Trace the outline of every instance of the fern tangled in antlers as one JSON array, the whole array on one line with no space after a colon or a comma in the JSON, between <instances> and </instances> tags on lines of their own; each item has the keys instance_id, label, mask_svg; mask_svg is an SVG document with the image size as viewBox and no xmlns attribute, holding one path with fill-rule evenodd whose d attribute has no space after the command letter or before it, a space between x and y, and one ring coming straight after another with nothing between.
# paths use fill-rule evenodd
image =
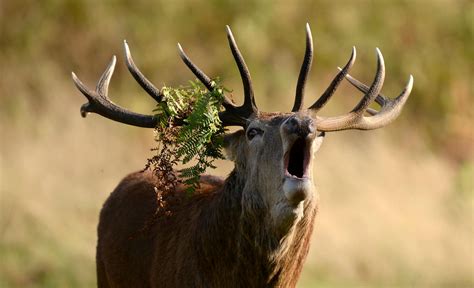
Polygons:
<instances>
[{"instance_id":1,"label":"fern tangled in antlers","mask_svg":"<svg viewBox=\"0 0 474 288\"><path fill-rule=\"evenodd\" d=\"M222 108L224 88L213 82L218 88L210 92L201 84L197 81L190 81L190 85L177 88L165 87L161 89L163 99L154 110L156 118L160 120L155 130L155 139L159 146L152 149L158 153L148 161L146 168L152 167L162 183L164 190L173 189L179 183L184 183L188 192L192 194L199 185L200 176L208 167L215 168L213 162L217 159L222 159L223 155L221 151L223 143L224 128L218 114ZM180 170L178 176L173 168L180 163L187 164L193 159L197 159L195 164Z\"/></svg>"}]
</instances>

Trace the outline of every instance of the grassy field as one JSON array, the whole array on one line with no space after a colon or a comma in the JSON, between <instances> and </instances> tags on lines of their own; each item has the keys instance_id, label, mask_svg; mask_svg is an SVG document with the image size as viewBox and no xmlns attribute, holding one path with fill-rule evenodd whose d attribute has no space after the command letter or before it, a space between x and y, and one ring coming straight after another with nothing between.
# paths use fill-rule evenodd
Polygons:
<instances>
[{"instance_id":1,"label":"grassy field","mask_svg":"<svg viewBox=\"0 0 474 288\"><path fill-rule=\"evenodd\" d=\"M143 168L154 144L152 131L124 126L94 115L81 119L78 108L86 101L76 90L70 78L71 69L92 88L112 55L119 56L109 95L118 103L138 112L150 113L154 103L139 89L123 64L122 40L127 38L138 66L158 85L181 85L193 77L177 57L176 42L180 42L196 62L212 75L220 75L239 101L241 92L240 80L227 46L224 26L230 24L249 65L255 85L258 104L264 111L288 111L291 107L297 75L304 48L304 24L310 22L315 40L316 56L307 93L308 103L323 91L336 71L348 59L352 45L358 47L358 59L351 74L367 82L372 79L375 68L375 47L380 47L385 57L387 72L384 95L396 96L412 73L415 79L415 88L404 112L396 122L385 129L368 132L343 132L328 135L317 157L315 176L322 202L311 249L299 287L474 287L474 191L472 51L474 8L470 1L298 1L291 5L276 1L205 1L150 2L107 1L100 4L90 1L0 1L0 287L91 287L95 285L95 267L94 260L98 214L103 202L121 178L130 172ZM323 115L336 115L348 110L361 95L345 83ZM217 170L209 172L224 176L231 170L230 162L221 161Z\"/></svg>"}]
</instances>

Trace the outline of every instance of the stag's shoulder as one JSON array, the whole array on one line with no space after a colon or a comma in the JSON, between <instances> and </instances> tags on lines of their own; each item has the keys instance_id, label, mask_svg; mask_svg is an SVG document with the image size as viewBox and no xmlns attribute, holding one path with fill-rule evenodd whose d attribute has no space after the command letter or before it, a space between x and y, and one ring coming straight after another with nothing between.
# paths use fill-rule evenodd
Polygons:
<instances>
[{"instance_id":1,"label":"stag's shoulder","mask_svg":"<svg viewBox=\"0 0 474 288\"><path fill-rule=\"evenodd\" d=\"M148 194L152 192L162 197L176 197L180 198L191 197L186 191L186 186L182 184L178 184L174 190L167 189L163 189L162 182L156 175L156 174L149 170L135 172L126 176L119 184L115 190L116 192L123 191L127 194ZM192 194L195 196L204 196L214 194L219 192L225 181L220 177L209 175L202 175L200 181L200 187Z\"/></svg>"},{"instance_id":2,"label":"stag's shoulder","mask_svg":"<svg viewBox=\"0 0 474 288\"><path fill-rule=\"evenodd\" d=\"M197 205L194 203L202 203L199 205L207 205L204 203L210 203L215 196L221 193L224 180L218 177L207 175L202 176L200 182L200 188L196 190L192 195L188 193L185 186L181 184L177 185L176 189L173 190L160 188L161 183L153 171L141 171L129 174L122 180L110 195L104 204L101 213L101 222L99 227L106 225L106 222L120 220L123 221L130 221L134 223L143 223L154 217L170 216L184 210L188 210L190 205ZM140 207L140 209L129 209L132 207Z\"/></svg>"}]
</instances>

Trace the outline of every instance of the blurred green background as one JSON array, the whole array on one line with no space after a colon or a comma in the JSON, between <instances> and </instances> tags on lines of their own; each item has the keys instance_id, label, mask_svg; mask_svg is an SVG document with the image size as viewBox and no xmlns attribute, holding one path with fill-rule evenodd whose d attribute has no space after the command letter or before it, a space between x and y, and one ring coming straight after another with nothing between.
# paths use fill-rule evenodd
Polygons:
<instances>
[{"instance_id":1,"label":"blurred green background","mask_svg":"<svg viewBox=\"0 0 474 288\"><path fill-rule=\"evenodd\" d=\"M358 48L358 58L351 74L368 84L375 73L375 47L379 47L384 54L387 71L383 94L394 97L401 91L411 73L415 79L414 89L404 111L395 123L383 129L369 132L354 131L329 134L317 157L315 176L321 199L320 211L310 252L299 287L472 287L474 283L473 229L474 225L473 87L472 80L473 64L474 9L472 1L425 0L397 1L221 1L69 1L65 0L19 1L0 0L0 287L91 287L95 285L95 262L96 226L101 205L120 179L128 173L143 168L153 145L153 131L121 125L93 114L82 120L78 109L86 100L75 88L70 77L72 70L92 88L114 53L119 57L109 94L118 104L143 113L151 113L153 103L129 75L123 62L122 40L127 39L138 67L158 86L184 84L194 77L179 60L175 43L180 42L193 60L211 76L220 76L226 86L233 89L235 98L239 103L242 90L238 73L227 45L224 25L231 26L252 74L258 105L263 111L289 111L304 50L304 24L310 22L315 41L315 59L306 93L307 106L323 92L339 67L346 62L354 45ZM332 101L322 113L326 115L342 114L350 109L362 95L344 82ZM232 165L222 160L219 170L209 172L226 176Z\"/></svg>"}]
</instances>

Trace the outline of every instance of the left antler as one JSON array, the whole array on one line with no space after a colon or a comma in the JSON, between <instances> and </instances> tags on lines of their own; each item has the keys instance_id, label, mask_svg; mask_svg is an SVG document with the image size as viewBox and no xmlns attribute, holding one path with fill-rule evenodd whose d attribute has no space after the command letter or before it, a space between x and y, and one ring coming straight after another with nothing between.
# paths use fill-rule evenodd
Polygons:
<instances>
[{"instance_id":1,"label":"left antler","mask_svg":"<svg viewBox=\"0 0 474 288\"><path fill-rule=\"evenodd\" d=\"M351 56L348 62L339 72L326 90L320 97L309 109L315 114L325 105L332 96L343 79L345 78L354 86L365 94L364 96L352 111L345 115L333 117L327 117L315 116L317 129L322 132L337 131L351 129L370 130L379 128L387 125L397 118L410 94L413 86L413 77L410 75L408 82L401 94L394 99L390 99L380 94L383 85L385 74L385 68L383 56L378 48L376 49L378 61L376 76L370 87L351 77L348 73L355 61L356 57L356 49L353 47ZM306 50L298 81L294 105L292 110L293 112L300 111L303 103L305 83L312 64L313 46L311 32L308 23L306 26ZM374 100L381 108L377 111L368 107ZM365 112L371 115L370 117L363 116Z\"/></svg>"},{"instance_id":2,"label":"left antler","mask_svg":"<svg viewBox=\"0 0 474 288\"><path fill-rule=\"evenodd\" d=\"M363 84L347 74L347 71L343 74L349 81L352 84L365 94L364 96L351 112L342 116L330 117L324 117L316 116L317 130L327 132L351 129L368 130L376 129L387 125L397 118L410 94L413 86L413 77L410 75L408 82L401 94L396 98L392 100L380 94L383 85L385 73L384 59L379 49L376 48L378 61L376 76L370 87ZM367 107L374 101L382 107L378 112ZM363 115L366 112L372 115L368 117ZM346 69L341 69L341 72Z\"/></svg>"}]
</instances>

